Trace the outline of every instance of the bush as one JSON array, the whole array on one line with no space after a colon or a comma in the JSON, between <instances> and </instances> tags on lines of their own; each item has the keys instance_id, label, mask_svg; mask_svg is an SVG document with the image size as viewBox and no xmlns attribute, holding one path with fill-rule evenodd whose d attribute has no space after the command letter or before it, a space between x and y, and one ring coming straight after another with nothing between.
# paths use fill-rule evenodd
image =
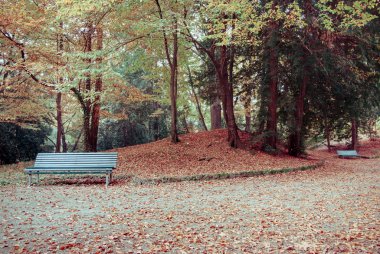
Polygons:
<instances>
[{"instance_id":1,"label":"bush","mask_svg":"<svg viewBox=\"0 0 380 254\"><path fill-rule=\"evenodd\" d=\"M35 129L28 128L24 128L18 125L11 123L0 123L0 164L7 164L14 163L20 161L24 161L31 160L35 159L37 153L42 151L42 147L44 143L46 138L49 134L52 129L39 123Z\"/></svg>"}]
</instances>

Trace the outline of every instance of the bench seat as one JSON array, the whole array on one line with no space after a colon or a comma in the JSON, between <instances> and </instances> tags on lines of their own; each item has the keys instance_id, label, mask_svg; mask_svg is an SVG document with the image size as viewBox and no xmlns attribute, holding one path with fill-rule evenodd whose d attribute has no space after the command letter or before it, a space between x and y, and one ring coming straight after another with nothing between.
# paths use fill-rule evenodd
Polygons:
<instances>
[{"instance_id":1,"label":"bench seat","mask_svg":"<svg viewBox=\"0 0 380 254\"><path fill-rule=\"evenodd\" d=\"M32 175L37 175L37 182L39 182L39 175L42 174L104 174L106 177L106 185L107 187L112 180L112 171L116 168L117 158L117 153L38 153L34 166L26 168L24 171L28 176L28 181L29 187L32 183Z\"/></svg>"},{"instance_id":2,"label":"bench seat","mask_svg":"<svg viewBox=\"0 0 380 254\"><path fill-rule=\"evenodd\" d=\"M353 158L360 157L356 150L337 150L337 153L340 158Z\"/></svg>"}]
</instances>

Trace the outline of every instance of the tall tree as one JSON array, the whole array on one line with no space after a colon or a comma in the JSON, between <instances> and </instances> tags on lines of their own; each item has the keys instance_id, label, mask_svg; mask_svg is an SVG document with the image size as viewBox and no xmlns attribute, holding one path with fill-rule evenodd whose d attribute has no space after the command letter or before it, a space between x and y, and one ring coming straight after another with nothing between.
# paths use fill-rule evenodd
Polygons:
<instances>
[{"instance_id":1,"label":"tall tree","mask_svg":"<svg viewBox=\"0 0 380 254\"><path fill-rule=\"evenodd\" d=\"M206 124L205 121L204 115L203 115L201 107L198 96L195 90L193 77L192 76L191 70L189 66L190 65L187 65L188 75L190 85L192 93L195 99L196 105L197 110L199 115L199 119L201 123L204 130L207 131L208 129Z\"/></svg>"},{"instance_id":2,"label":"tall tree","mask_svg":"<svg viewBox=\"0 0 380 254\"><path fill-rule=\"evenodd\" d=\"M171 142L175 143L179 142L177 127L178 118L177 115L177 96L178 84L177 86L178 78L178 25L178 19L175 14L172 13L169 19L169 23L172 45L172 52L170 55L170 49L168 37L168 33L165 28L162 28L163 38L165 50L166 58L170 68L170 90L171 112ZM160 4L159 0L155 0L155 1L161 21L164 21L163 11ZM177 4L177 1L174 2Z\"/></svg>"},{"instance_id":3,"label":"tall tree","mask_svg":"<svg viewBox=\"0 0 380 254\"><path fill-rule=\"evenodd\" d=\"M280 40L279 35L279 21L274 18L270 18L266 30L266 35L264 52L264 61L266 61L266 74L267 76L264 81L268 83L264 85L268 87L267 91L268 93L266 129L266 134L265 145L271 147L272 149L276 149L277 143L277 109L278 91L279 69L279 44ZM272 1L271 12L275 13L277 6L277 1Z\"/></svg>"},{"instance_id":4,"label":"tall tree","mask_svg":"<svg viewBox=\"0 0 380 254\"><path fill-rule=\"evenodd\" d=\"M67 146L65 136L63 123L62 116L62 92L58 90L56 97L56 112L57 128L56 143L55 152L59 153L60 151L61 153L61 145L63 148L63 152L67 152ZM59 31L57 35L57 46L58 54L59 58L61 58L63 53L64 47L63 42L64 44L64 37L62 33L63 27L63 22L60 22L59 27ZM62 84L63 83L63 79L62 75L58 74L59 75L58 80L58 84ZM56 62L58 63L61 61L59 60Z\"/></svg>"},{"instance_id":5,"label":"tall tree","mask_svg":"<svg viewBox=\"0 0 380 254\"><path fill-rule=\"evenodd\" d=\"M230 81L229 74L229 64L232 60L230 56L231 45L222 45L216 40L212 40L211 46L207 46L195 37L192 33L189 27L185 20L185 26L187 29L187 37L194 45L196 49L206 54L214 65L215 70L218 83L218 87L221 94L224 117L227 126L228 134L228 141L230 146L236 148L240 146L241 142L238 134L238 130L234 114L233 85ZM217 12L216 16L210 16L209 20L214 19L214 23L215 27L221 27L220 31L217 32L225 35L223 36L228 36L229 30L233 28L228 22L229 16L223 12ZM211 31L206 35L210 37L214 35ZM213 26L212 21L209 25ZM208 7L212 9L212 6Z\"/></svg>"},{"instance_id":6,"label":"tall tree","mask_svg":"<svg viewBox=\"0 0 380 254\"><path fill-rule=\"evenodd\" d=\"M90 138L91 150L96 151L97 147L98 136L100 116L100 94L102 90L102 82L103 84L102 75L100 71L96 76L95 85L95 89L94 89L96 94L93 103L92 107L91 126L91 134L90 132L91 137ZM103 29L101 23L97 24L95 28L96 34L96 50L100 53L103 49ZM100 55L96 57L96 63L98 68L101 69L102 60L102 56Z\"/></svg>"}]
</instances>

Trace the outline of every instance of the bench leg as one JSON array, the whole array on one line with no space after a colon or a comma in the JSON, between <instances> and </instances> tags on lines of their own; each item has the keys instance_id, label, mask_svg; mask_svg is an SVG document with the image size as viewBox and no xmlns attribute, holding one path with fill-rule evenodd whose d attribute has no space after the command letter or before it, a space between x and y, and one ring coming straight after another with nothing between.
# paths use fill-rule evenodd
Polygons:
<instances>
[{"instance_id":1,"label":"bench leg","mask_svg":"<svg viewBox=\"0 0 380 254\"><path fill-rule=\"evenodd\" d=\"M112 181L112 173L110 173L110 185Z\"/></svg>"},{"instance_id":2,"label":"bench leg","mask_svg":"<svg viewBox=\"0 0 380 254\"><path fill-rule=\"evenodd\" d=\"M106 187L108 187L109 183L109 174L106 174Z\"/></svg>"},{"instance_id":3,"label":"bench leg","mask_svg":"<svg viewBox=\"0 0 380 254\"><path fill-rule=\"evenodd\" d=\"M28 185L30 188L32 181L32 175L30 174L28 174Z\"/></svg>"},{"instance_id":4,"label":"bench leg","mask_svg":"<svg viewBox=\"0 0 380 254\"><path fill-rule=\"evenodd\" d=\"M40 178L39 179L39 174L37 174L37 184L39 184Z\"/></svg>"}]
</instances>

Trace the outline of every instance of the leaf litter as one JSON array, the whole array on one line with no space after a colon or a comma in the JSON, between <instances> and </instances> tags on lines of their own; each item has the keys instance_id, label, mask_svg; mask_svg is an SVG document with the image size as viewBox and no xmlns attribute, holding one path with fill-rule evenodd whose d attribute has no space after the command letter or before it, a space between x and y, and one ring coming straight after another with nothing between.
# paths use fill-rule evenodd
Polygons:
<instances>
[{"instance_id":1,"label":"leaf litter","mask_svg":"<svg viewBox=\"0 0 380 254\"><path fill-rule=\"evenodd\" d=\"M199 175L203 174L230 173L248 171L301 167L311 165L317 161L291 157L283 153L276 156L270 155L257 149L257 144L252 144L249 134L244 132L239 132L244 145L244 149L236 149L229 147L226 139L227 133L225 129L205 132L193 133L179 136L181 141L177 144L172 144L169 139L165 139L147 144L115 149L119 154L118 163L118 167L115 172L116 176L128 174L144 179L148 178L169 177Z\"/></svg>"},{"instance_id":2,"label":"leaf litter","mask_svg":"<svg viewBox=\"0 0 380 254\"><path fill-rule=\"evenodd\" d=\"M24 186L11 185L0 187L0 253L7 253L179 253L380 253L380 223L380 163L380 159L338 159L334 153L329 153L325 150L310 151L310 156L315 159L326 159L325 165L316 170L266 176L215 181L185 182L151 185L136 185L129 182L104 188L104 184L76 185L44 185L28 188ZM376 154L380 148L380 141L375 141L364 144L359 153Z\"/></svg>"}]
</instances>

